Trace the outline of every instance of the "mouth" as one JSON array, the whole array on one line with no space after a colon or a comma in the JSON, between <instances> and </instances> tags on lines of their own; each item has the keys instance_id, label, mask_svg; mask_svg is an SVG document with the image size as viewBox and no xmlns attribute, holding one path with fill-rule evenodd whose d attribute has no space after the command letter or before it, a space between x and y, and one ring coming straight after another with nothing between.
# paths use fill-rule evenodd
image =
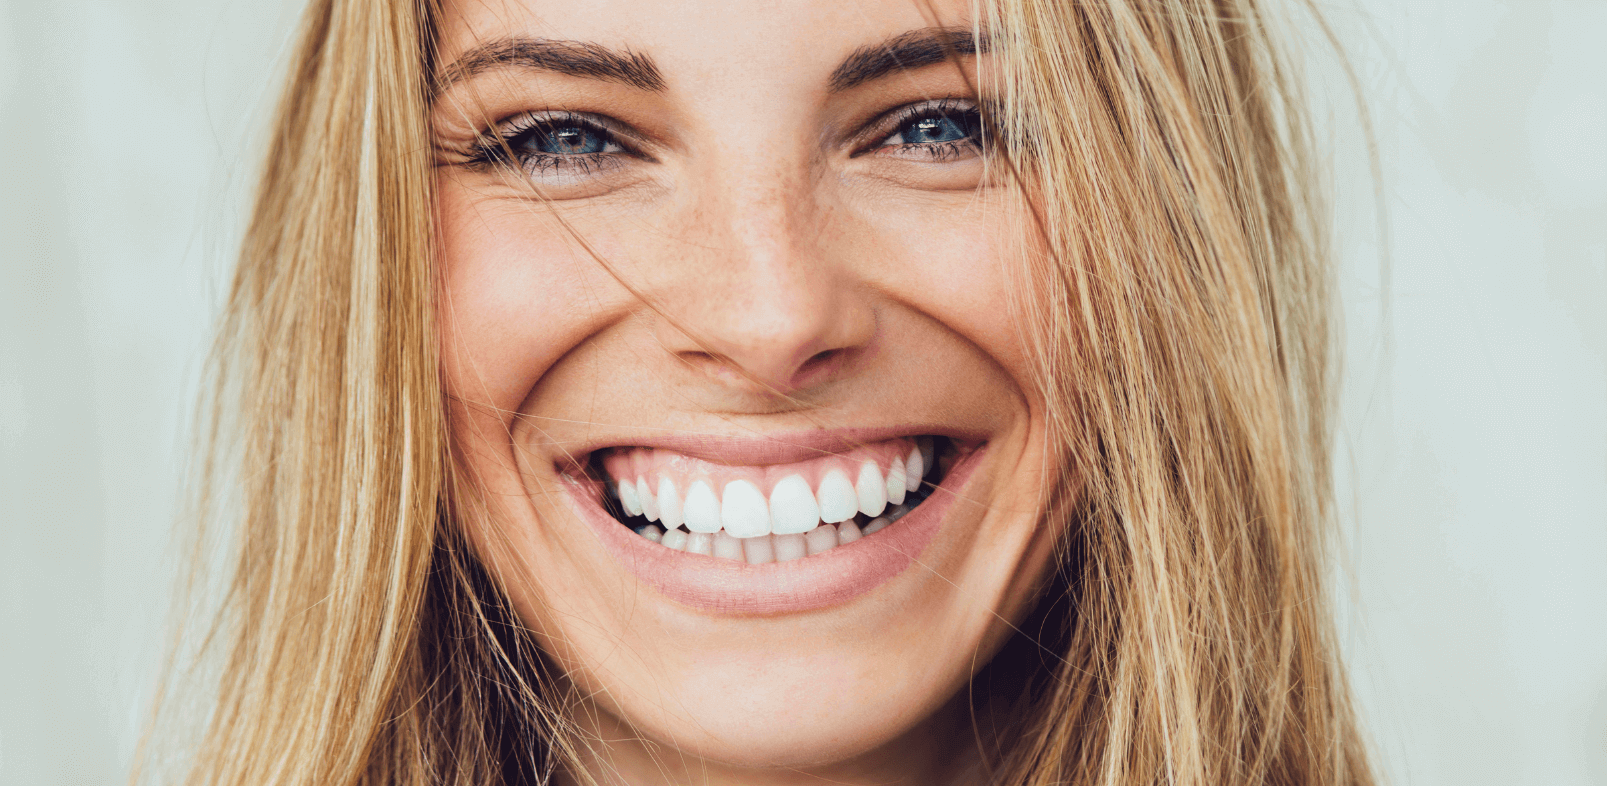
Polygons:
<instances>
[{"instance_id":1,"label":"mouth","mask_svg":"<svg viewBox=\"0 0 1607 786\"><path fill-rule=\"evenodd\" d=\"M603 446L558 466L573 503L627 568L676 600L706 609L755 613L797 610L838 602L870 590L908 566L937 531L945 510L986 445L980 440L935 434L902 434L857 441L852 434L821 433L797 438L683 440Z\"/></svg>"}]
</instances>

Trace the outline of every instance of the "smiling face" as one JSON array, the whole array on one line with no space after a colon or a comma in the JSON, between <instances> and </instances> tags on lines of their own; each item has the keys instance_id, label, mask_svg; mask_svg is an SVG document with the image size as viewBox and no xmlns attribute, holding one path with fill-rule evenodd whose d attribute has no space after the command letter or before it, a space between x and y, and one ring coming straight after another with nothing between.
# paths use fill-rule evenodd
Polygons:
<instances>
[{"instance_id":1,"label":"smiling face","mask_svg":"<svg viewBox=\"0 0 1607 786\"><path fill-rule=\"evenodd\" d=\"M630 782L655 782L678 770L745 782L806 772L848 783L900 776L929 783L963 761L967 709L952 697L993 652L1029 603L1049 561L1051 537L1038 526L1047 458L1041 408L1008 306L1021 195L988 170L975 89L978 63L965 5L904 0L672 3L621 0L569 3L507 1L449 3L440 38L450 84L435 104L444 363L459 461L473 479L488 516L466 523L479 554L580 693L596 700L582 722L615 742L603 755Z\"/></svg>"}]
</instances>

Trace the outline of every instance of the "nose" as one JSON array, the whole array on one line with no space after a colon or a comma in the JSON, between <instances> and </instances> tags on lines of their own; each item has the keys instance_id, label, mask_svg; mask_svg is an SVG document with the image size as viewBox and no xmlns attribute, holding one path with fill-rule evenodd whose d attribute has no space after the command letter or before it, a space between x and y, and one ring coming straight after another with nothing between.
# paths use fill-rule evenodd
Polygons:
<instances>
[{"instance_id":1,"label":"nose","mask_svg":"<svg viewBox=\"0 0 1607 786\"><path fill-rule=\"evenodd\" d=\"M875 309L854 281L851 251L841 231L835 231L829 209L822 208L807 186L789 186L782 174L756 174L744 179L729 178L709 190L681 235L692 240L681 246L686 257L672 262L683 273L677 276L676 296L664 303L655 328L659 343L689 368L722 385L759 394L785 395L823 384L851 372L875 338Z\"/></svg>"}]
</instances>

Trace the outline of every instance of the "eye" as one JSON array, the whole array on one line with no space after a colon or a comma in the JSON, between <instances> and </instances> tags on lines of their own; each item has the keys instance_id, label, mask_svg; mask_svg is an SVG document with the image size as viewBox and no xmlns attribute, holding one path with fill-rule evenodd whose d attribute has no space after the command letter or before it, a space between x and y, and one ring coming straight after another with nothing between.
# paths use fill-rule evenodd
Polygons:
<instances>
[{"instance_id":1,"label":"eye","mask_svg":"<svg viewBox=\"0 0 1607 786\"><path fill-rule=\"evenodd\" d=\"M930 161L948 161L975 157L983 151L983 124L979 108L971 100L945 99L919 103L901 107L889 113L873 126L878 132L879 141L862 150L862 153L875 153L903 158L915 158Z\"/></svg>"},{"instance_id":2,"label":"eye","mask_svg":"<svg viewBox=\"0 0 1607 786\"><path fill-rule=\"evenodd\" d=\"M883 145L942 143L965 141L979 136L979 124L974 112L956 117L946 114L916 118L905 123Z\"/></svg>"},{"instance_id":3,"label":"eye","mask_svg":"<svg viewBox=\"0 0 1607 786\"><path fill-rule=\"evenodd\" d=\"M534 174L586 174L629 157L642 157L620 141L620 135L609 127L612 121L596 116L565 112L527 114L505 122L498 128L486 134L476 145L475 159L482 164L512 165Z\"/></svg>"},{"instance_id":4,"label":"eye","mask_svg":"<svg viewBox=\"0 0 1607 786\"><path fill-rule=\"evenodd\" d=\"M509 147L517 151L527 151L540 154L569 156L623 151L623 149L605 130L573 121L537 124L509 140Z\"/></svg>"}]
</instances>

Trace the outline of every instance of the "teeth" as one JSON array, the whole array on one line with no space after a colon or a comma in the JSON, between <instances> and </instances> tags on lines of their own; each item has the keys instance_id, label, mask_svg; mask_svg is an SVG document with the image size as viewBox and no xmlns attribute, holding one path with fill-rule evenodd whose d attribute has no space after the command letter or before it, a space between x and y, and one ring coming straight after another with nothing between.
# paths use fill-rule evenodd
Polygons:
<instances>
[{"instance_id":1,"label":"teeth","mask_svg":"<svg viewBox=\"0 0 1607 786\"><path fill-rule=\"evenodd\" d=\"M820 484L818 491L818 498L820 509L820 519L825 523L834 524L850 519L858 512L859 504L856 490L843 472L834 469L828 472Z\"/></svg>"},{"instance_id":2,"label":"teeth","mask_svg":"<svg viewBox=\"0 0 1607 786\"><path fill-rule=\"evenodd\" d=\"M872 517L879 515L887 504L886 483L877 465L873 462L866 462L862 466L855 486L859 512Z\"/></svg>"},{"instance_id":3,"label":"teeth","mask_svg":"<svg viewBox=\"0 0 1607 786\"><path fill-rule=\"evenodd\" d=\"M769 534L771 526L771 515L765 497L753 483L745 480L729 482L724 488L721 507L721 523L726 533L736 538L749 538Z\"/></svg>"},{"instance_id":4,"label":"teeth","mask_svg":"<svg viewBox=\"0 0 1607 786\"><path fill-rule=\"evenodd\" d=\"M756 565L774 562L775 556L772 537L758 537L741 541L746 560L750 564Z\"/></svg>"},{"instance_id":5,"label":"teeth","mask_svg":"<svg viewBox=\"0 0 1607 786\"><path fill-rule=\"evenodd\" d=\"M887 501L892 504L899 504L903 502L907 492L906 485L906 473L904 460L900 457L895 457L890 465L886 480L886 493Z\"/></svg>"},{"instance_id":6,"label":"teeth","mask_svg":"<svg viewBox=\"0 0 1607 786\"><path fill-rule=\"evenodd\" d=\"M821 553L837 546L839 540L837 527L827 524L815 528L804 535L807 554L811 556ZM851 522L843 522L848 526L852 526Z\"/></svg>"},{"instance_id":7,"label":"teeth","mask_svg":"<svg viewBox=\"0 0 1607 786\"><path fill-rule=\"evenodd\" d=\"M604 495L616 498L626 517L643 517L652 524L633 522L637 535L668 548L753 565L802 559L872 535L897 521L928 495L920 492L927 473L935 470L935 444L931 438L918 438L906 455L894 457L884 471L876 461L862 461L852 482L851 470L828 463L817 487L812 489L806 472L789 475L774 484L767 498L761 483L747 479L729 481L717 492L708 476L693 481L684 493L670 477L646 475L605 484ZM657 483L656 489L649 486L649 477Z\"/></svg>"},{"instance_id":8,"label":"teeth","mask_svg":"<svg viewBox=\"0 0 1607 786\"><path fill-rule=\"evenodd\" d=\"M805 557L808 553L805 536L798 534L775 535L773 546L776 562L784 562Z\"/></svg>"},{"instance_id":9,"label":"teeth","mask_svg":"<svg viewBox=\"0 0 1607 786\"><path fill-rule=\"evenodd\" d=\"M689 536L687 532L683 530L675 529L664 533L661 540L661 545L674 550L681 551L685 551Z\"/></svg>"},{"instance_id":10,"label":"teeth","mask_svg":"<svg viewBox=\"0 0 1607 786\"><path fill-rule=\"evenodd\" d=\"M815 496L802 476L794 474L787 477L778 482L772 490L769 502L770 530L777 534L795 534L809 531L817 526L821 517L821 512Z\"/></svg>"},{"instance_id":11,"label":"teeth","mask_svg":"<svg viewBox=\"0 0 1607 786\"><path fill-rule=\"evenodd\" d=\"M700 532L693 532L688 535L685 550L689 553L695 553L709 556L713 555L714 536L710 533Z\"/></svg>"},{"instance_id":12,"label":"teeth","mask_svg":"<svg viewBox=\"0 0 1607 786\"><path fill-rule=\"evenodd\" d=\"M638 516L644 513L638 498L635 484L628 481L620 481L618 485L618 495L622 506L628 516Z\"/></svg>"},{"instance_id":13,"label":"teeth","mask_svg":"<svg viewBox=\"0 0 1607 786\"><path fill-rule=\"evenodd\" d=\"M683 522L681 499L673 482L667 477L661 477L658 487L657 500L662 522L666 529L673 529L680 526Z\"/></svg>"},{"instance_id":14,"label":"teeth","mask_svg":"<svg viewBox=\"0 0 1607 786\"><path fill-rule=\"evenodd\" d=\"M660 517L659 506L655 495L650 491L644 478L638 477L635 486L638 503L648 521L657 521Z\"/></svg>"},{"instance_id":15,"label":"teeth","mask_svg":"<svg viewBox=\"0 0 1607 786\"><path fill-rule=\"evenodd\" d=\"M912 450L906 461L906 491L912 492L917 490L924 475L925 464L921 449L917 447Z\"/></svg>"},{"instance_id":16,"label":"teeth","mask_svg":"<svg viewBox=\"0 0 1607 786\"><path fill-rule=\"evenodd\" d=\"M724 532L714 534L713 551L713 556L740 562L744 562L744 552L743 541Z\"/></svg>"},{"instance_id":17,"label":"teeth","mask_svg":"<svg viewBox=\"0 0 1607 786\"><path fill-rule=\"evenodd\" d=\"M845 545L859 539L863 536L859 527L852 520L840 523L838 526L837 538L839 545Z\"/></svg>"},{"instance_id":18,"label":"teeth","mask_svg":"<svg viewBox=\"0 0 1607 786\"><path fill-rule=\"evenodd\" d=\"M685 524L688 530L697 533L712 533L721 529L721 506L708 483L701 479L692 483L688 492L683 511Z\"/></svg>"}]
</instances>

